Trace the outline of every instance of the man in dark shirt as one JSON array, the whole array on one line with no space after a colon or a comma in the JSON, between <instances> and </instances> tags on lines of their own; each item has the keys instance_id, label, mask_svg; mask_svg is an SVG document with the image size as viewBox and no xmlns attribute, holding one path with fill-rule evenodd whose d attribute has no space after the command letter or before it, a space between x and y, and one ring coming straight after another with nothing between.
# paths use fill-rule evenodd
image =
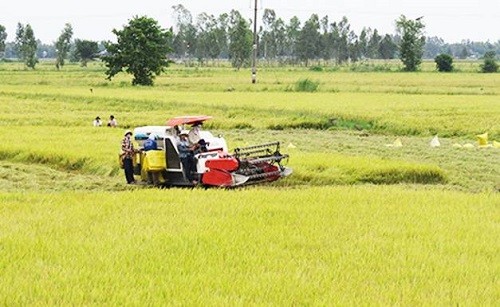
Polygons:
<instances>
[{"instance_id":1,"label":"man in dark shirt","mask_svg":"<svg viewBox=\"0 0 500 307\"><path fill-rule=\"evenodd\" d=\"M156 135L153 133L151 133L148 138L144 143L143 145L144 149L144 151L155 150L157 150L158 149L156 139Z\"/></svg>"},{"instance_id":2,"label":"man in dark shirt","mask_svg":"<svg viewBox=\"0 0 500 307\"><path fill-rule=\"evenodd\" d=\"M193 152L196 148L198 144L190 145L187 133L180 133L180 140L177 146L179 153L179 157L181 161L183 168L184 174L187 180L194 185L198 184L194 177L195 168L194 159L194 154Z\"/></svg>"}]
</instances>

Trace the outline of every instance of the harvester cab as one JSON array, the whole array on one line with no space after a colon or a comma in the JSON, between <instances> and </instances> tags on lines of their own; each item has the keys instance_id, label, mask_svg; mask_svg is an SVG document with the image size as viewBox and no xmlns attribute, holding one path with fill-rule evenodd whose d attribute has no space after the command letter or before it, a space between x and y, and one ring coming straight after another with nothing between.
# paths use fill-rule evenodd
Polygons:
<instances>
[{"instance_id":1,"label":"harvester cab","mask_svg":"<svg viewBox=\"0 0 500 307\"><path fill-rule=\"evenodd\" d=\"M197 152L193 155L194 171L193 175L202 186L231 187L273 181L292 174L292 170L284 165L284 161L288 161L288 155L280 153L280 142L275 142L241 148L236 148L232 154L229 153L226 141L222 136L214 136L211 132L204 130L198 130L198 136L205 147L204 151ZM187 133L186 126L199 124L211 118L210 116L184 116L170 119L165 126L145 126L135 128L133 132L134 138L139 149L143 149L143 145L150 135L155 134L158 150L139 151L134 161L134 175L140 175L143 182L160 186L193 186L192 182L186 179L189 177L181 162L178 146L179 140L179 133Z\"/></svg>"}]
</instances>

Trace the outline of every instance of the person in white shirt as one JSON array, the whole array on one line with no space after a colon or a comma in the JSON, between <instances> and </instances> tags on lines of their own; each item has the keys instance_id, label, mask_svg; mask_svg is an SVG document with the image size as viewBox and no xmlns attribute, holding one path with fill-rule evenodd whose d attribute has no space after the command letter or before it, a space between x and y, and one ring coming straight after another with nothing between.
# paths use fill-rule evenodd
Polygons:
<instances>
[{"instance_id":1,"label":"person in white shirt","mask_svg":"<svg viewBox=\"0 0 500 307\"><path fill-rule=\"evenodd\" d=\"M95 127L99 127L102 126L102 122L99 116L97 116L93 122L93 126Z\"/></svg>"},{"instance_id":2,"label":"person in white shirt","mask_svg":"<svg viewBox=\"0 0 500 307\"><path fill-rule=\"evenodd\" d=\"M199 140L200 142L201 137L200 135L201 123L197 123L193 124L191 129L188 134L188 137L190 144L195 145L193 144L198 144Z\"/></svg>"},{"instance_id":3,"label":"person in white shirt","mask_svg":"<svg viewBox=\"0 0 500 307\"><path fill-rule=\"evenodd\" d=\"M117 126L117 122L114 116L112 115L111 114L108 122L107 125L109 127L115 127Z\"/></svg>"}]
</instances>

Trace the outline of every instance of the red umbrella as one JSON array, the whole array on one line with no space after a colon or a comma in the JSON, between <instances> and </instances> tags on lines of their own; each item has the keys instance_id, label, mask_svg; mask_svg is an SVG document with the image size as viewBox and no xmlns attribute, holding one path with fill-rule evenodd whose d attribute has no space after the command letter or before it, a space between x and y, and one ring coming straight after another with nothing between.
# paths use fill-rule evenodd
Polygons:
<instances>
[{"instance_id":1,"label":"red umbrella","mask_svg":"<svg viewBox=\"0 0 500 307\"><path fill-rule=\"evenodd\" d=\"M198 122L202 122L206 120L212 119L212 116L200 115L196 116L183 116L175 117L173 118L168 120L166 124L167 126L171 126L189 124L193 124Z\"/></svg>"}]
</instances>

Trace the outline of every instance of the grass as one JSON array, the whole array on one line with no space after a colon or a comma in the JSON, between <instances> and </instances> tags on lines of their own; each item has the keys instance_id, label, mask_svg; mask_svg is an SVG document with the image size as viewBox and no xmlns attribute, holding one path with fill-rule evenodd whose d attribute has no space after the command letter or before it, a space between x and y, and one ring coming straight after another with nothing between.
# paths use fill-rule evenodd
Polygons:
<instances>
[{"instance_id":1,"label":"grass","mask_svg":"<svg viewBox=\"0 0 500 307\"><path fill-rule=\"evenodd\" d=\"M297 92L314 92L318 89L319 85L319 83L318 81L314 81L306 78L307 79L303 79L299 80L295 83L295 88L293 89Z\"/></svg>"},{"instance_id":2,"label":"grass","mask_svg":"<svg viewBox=\"0 0 500 307\"><path fill-rule=\"evenodd\" d=\"M0 262L2 304L79 304L144 304L157 305L166 303L188 305L255 304L342 304L355 305L370 302L385 305L442 304L489 305L500 299L494 286L498 280L498 250L496 226L498 222L498 196L493 194L477 195L445 191L437 192L403 190L398 187L324 187L301 189L287 189L285 194L265 187L231 191L217 190L152 190L114 193L0 194L2 221L0 225L2 255Z\"/></svg>"},{"instance_id":3,"label":"grass","mask_svg":"<svg viewBox=\"0 0 500 307\"><path fill-rule=\"evenodd\" d=\"M183 113L195 113L202 109L216 117L212 128L228 129L236 127L271 128L277 127L286 128L319 127L345 128L345 123L355 123L378 133L405 135L431 135L438 133L443 136L463 136L470 137L488 131L493 139L500 139L500 132L495 115L499 111L498 96L500 92L498 74L489 75L465 73L459 74L420 73L416 74L400 73L351 73L311 72L307 70L289 72L285 70L264 72L261 81L255 86L250 85L244 73L225 69L210 69L207 73L201 70L185 79L181 70L174 70L157 79L157 86L153 88L132 87L127 84L124 76L110 83L103 80L102 72L80 70L61 72L50 71L16 72L16 78L7 70L0 70L0 80L2 84L0 99L2 103L11 103L28 112L39 109L32 106L32 101L43 101L49 111L64 107L71 107L75 114L60 113L61 118L54 119L55 124L65 125L66 121L70 121L75 125L88 125L88 119L113 113L124 123L133 126L149 123L163 124L167 117ZM305 79L312 73L321 85L315 93L285 92L288 88L293 87L298 77ZM47 116L38 113L26 114L17 120L40 122ZM7 124L13 123L11 114L17 112L17 107L5 111L0 119ZM230 92L225 90L230 87L235 90ZM145 116L136 116L139 111ZM331 125L332 121L340 126ZM233 108L236 102L239 108Z\"/></svg>"},{"instance_id":4,"label":"grass","mask_svg":"<svg viewBox=\"0 0 500 307\"><path fill-rule=\"evenodd\" d=\"M422 305L493 305L500 300L497 288L500 270L498 237L500 176L498 148L454 148L453 143L475 143L475 135L488 131L491 140L499 140L499 74L478 74L469 69L475 63L461 63L463 72L441 75L425 66L424 71L412 74L393 71L353 73L347 66L319 71L300 67L259 69L257 85L250 85L250 73L221 67L203 68L172 67L158 79L155 88L131 87L129 76L121 76L111 82L104 81L102 65L95 64L86 69L69 65L59 72L45 63L32 72L15 63L0 63L0 156L0 305ZM215 116L205 127L225 136L230 148L277 140L281 141L281 151L290 154L288 164L294 171L291 177L271 184L232 190L212 189L160 189L125 185L123 175L116 162L123 130L142 125L161 125L171 116L202 113ZM90 126L97 114L105 119L110 113L118 117L119 129ZM289 92L298 80L309 78L322 85L313 92ZM442 147L430 148L429 140L438 133ZM398 137L403 147L386 146Z\"/></svg>"}]
</instances>

